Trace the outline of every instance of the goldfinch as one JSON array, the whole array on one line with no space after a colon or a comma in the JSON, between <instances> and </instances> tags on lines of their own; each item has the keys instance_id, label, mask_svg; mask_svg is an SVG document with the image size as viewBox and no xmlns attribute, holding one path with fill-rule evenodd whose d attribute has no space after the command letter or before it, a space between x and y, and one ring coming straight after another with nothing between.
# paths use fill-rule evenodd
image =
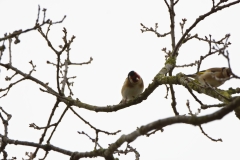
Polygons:
<instances>
[{"instance_id":1,"label":"goldfinch","mask_svg":"<svg viewBox=\"0 0 240 160\"><path fill-rule=\"evenodd\" d=\"M221 67L223 68L210 68L206 70L204 70L194 74L187 75L185 76L191 77L199 81L201 85L205 85L206 86L210 85L212 87L218 87L225 83L226 80L229 80L232 73L230 69L225 67Z\"/></svg>"},{"instance_id":2,"label":"goldfinch","mask_svg":"<svg viewBox=\"0 0 240 160\"><path fill-rule=\"evenodd\" d=\"M138 74L134 71L130 71L128 74L128 75L122 87L121 94L122 92L122 99L120 103L124 103L130 100L135 98L140 94L142 93L144 88L144 84L142 79L139 74Z\"/></svg>"}]
</instances>

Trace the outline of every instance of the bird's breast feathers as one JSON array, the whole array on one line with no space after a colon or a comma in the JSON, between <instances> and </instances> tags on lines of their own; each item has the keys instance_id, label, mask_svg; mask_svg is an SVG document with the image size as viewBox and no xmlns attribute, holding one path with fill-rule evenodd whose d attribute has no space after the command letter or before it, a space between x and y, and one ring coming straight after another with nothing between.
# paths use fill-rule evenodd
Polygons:
<instances>
[{"instance_id":1,"label":"bird's breast feathers","mask_svg":"<svg viewBox=\"0 0 240 160\"><path fill-rule=\"evenodd\" d=\"M127 77L122 88L122 92L121 90L123 97L123 98L127 99L131 99L140 94L143 92L144 86L142 79L140 77L139 81L132 83L131 83L128 79Z\"/></svg>"}]
</instances>

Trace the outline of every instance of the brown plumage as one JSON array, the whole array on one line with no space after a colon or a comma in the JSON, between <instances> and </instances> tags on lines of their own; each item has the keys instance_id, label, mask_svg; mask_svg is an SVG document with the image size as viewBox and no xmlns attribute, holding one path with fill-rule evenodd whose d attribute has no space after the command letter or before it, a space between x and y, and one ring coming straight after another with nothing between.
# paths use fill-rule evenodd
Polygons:
<instances>
[{"instance_id":1,"label":"brown plumage","mask_svg":"<svg viewBox=\"0 0 240 160\"><path fill-rule=\"evenodd\" d=\"M232 73L230 69L225 67L221 67L223 68L210 68L206 70L201 71L194 74L188 75L185 76L191 77L197 80L203 85L209 85L213 87L218 87L225 83L225 81L229 80Z\"/></svg>"},{"instance_id":2,"label":"brown plumage","mask_svg":"<svg viewBox=\"0 0 240 160\"><path fill-rule=\"evenodd\" d=\"M142 93L144 88L144 84L142 78L134 71L130 71L132 72L129 72L128 76L125 80L124 84L123 84L121 92L122 94L122 101L120 103L126 102L137 97L138 95Z\"/></svg>"}]
</instances>

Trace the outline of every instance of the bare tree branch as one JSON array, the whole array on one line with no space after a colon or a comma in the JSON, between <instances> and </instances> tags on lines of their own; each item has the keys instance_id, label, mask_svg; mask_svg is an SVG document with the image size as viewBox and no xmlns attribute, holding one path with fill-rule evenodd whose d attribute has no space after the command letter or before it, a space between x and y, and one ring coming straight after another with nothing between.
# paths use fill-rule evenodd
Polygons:
<instances>
[{"instance_id":1,"label":"bare tree branch","mask_svg":"<svg viewBox=\"0 0 240 160\"><path fill-rule=\"evenodd\" d=\"M136 130L126 135L123 135L106 149L99 149L94 151L88 152L72 152L55 146L50 144L43 145L38 143L23 141L10 139L0 134L0 137L2 137L2 141L7 144L30 146L43 149L43 150L48 151L54 150L56 152L71 156L71 159L73 160L85 157L94 157L98 156L103 157L108 157L112 155L114 151L118 148L125 142L130 143L135 140L140 136L147 134L149 132L158 128L162 128L173 124L182 123L194 125L199 125L210 122L216 120L222 119L225 116L231 112L236 108L240 106L240 97L236 98L230 103L225 107L211 114L210 114L203 116L198 117L196 116L176 116L168 118L157 120L151 123L142 126Z\"/></svg>"},{"instance_id":2,"label":"bare tree branch","mask_svg":"<svg viewBox=\"0 0 240 160\"><path fill-rule=\"evenodd\" d=\"M5 36L6 37L0 38L0 42L4 40L6 40L12 38L13 38L20 35L24 33L26 33L30 31L38 29L40 27L44 26L45 24L49 24L50 20L48 18L48 20L43 22L43 23L40 24L36 23L34 27L24 30L17 30L10 34ZM54 24L62 23L66 17L65 15L62 19L62 20L54 22L51 23ZM36 21L38 21L39 15L38 13L38 17Z\"/></svg>"},{"instance_id":3,"label":"bare tree branch","mask_svg":"<svg viewBox=\"0 0 240 160\"><path fill-rule=\"evenodd\" d=\"M200 16L195 21L185 32L176 45L176 46L173 51L172 56L176 56L181 45L185 38L196 25L201 21L210 15L225 8L232 6L238 3L240 3L240 0L235 0L237 1L234 1L225 5L220 6L213 8L208 12Z\"/></svg>"}]
</instances>

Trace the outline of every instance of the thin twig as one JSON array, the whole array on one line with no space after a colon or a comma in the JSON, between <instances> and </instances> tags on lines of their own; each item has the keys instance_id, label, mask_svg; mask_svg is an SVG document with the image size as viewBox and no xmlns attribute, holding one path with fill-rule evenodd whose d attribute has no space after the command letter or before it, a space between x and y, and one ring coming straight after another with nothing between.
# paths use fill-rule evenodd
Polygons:
<instances>
[{"instance_id":1,"label":"thin twig","mask_svg":"<svg viewBox=\"0 0 240 160\"><path fill-rule=\"evenodd\" d=\"M203 20L210 15L225 8L235 5L235 4L240 3L240 0L239 0L232 2L225 5L220 6L213 8L208 12L204 14L199 16L191 26L187 29L186 30L185 32L176 45L176 46L173 51L172 56L176 56L178 53L178 51L183 42L185 38L190 32L199 22Z\"/></svg>"},{"instance_id":2,"label":"thin twig","mask_svg":"<svg viewBox=\"0 0 240 160\"><path fill-rule=\"evenodd\" d=\"M50 126L51 121L56 110L56 109L58 106L60 102L58 99L57 99L55 103L51 113L48 119L48 122L46 126ZM43 133L40 139L39 140L38 144L42 144L42 143L44 140L44 138L48 129L49 128L45 128ZM39 147L36 147L34 154L33 152L33 157L36 157L37 153L39 149Z\"/></svg>"},{"instance_id":3,"label":"thin twig","mask_svg":"<svg viewBox=\"0 0 240 160\"><path fill-rule=\"evenodd\" d=\"M12 64L12 53L11 49L12 39L11 38L7 39L9 40L9 63Z\"/></svg>"},{"instance_id":4,"label":"thin twig","mask_svg":"<svg viewBox=\"0 0 240 160\"><path fill-rule=\"evenodd\" d=\"M225 103L221 103L219 104L207 105L203 105L202 104L201 109L205 109L215 107L222 107L226 105Z\"/></svg>"},{"instance_id":5,"label":"thin twig","mask_svg":"<svg viewBox=\"0 0 240 160\"><path fill-rule=\"evenodd\" d=\"M50 141L53 135L56 130L56 129L63 118L66 112L69 108L72 108L69 106L67 106L60 117L58 121L54 127L54 128L48 140L47 139L47 143L50 143Z\"/></svg>"},{"instance_id":6,"label":"thin twig","mask_svg":"<svg viewBox=\"0 0 240 160\"><path fill-rule=\"evenodd\" d=\"M115 135L120 132L122 131L120 130L119 130L115 132L110 132L102 130L101 130L97 128L92 125L78 114L71 106L70 108L75 115L79 118L85 123L91 127L93 129L98 132L100 132L104 133L108 135Z\"/></svg>"},{"instance_id":7,"label":"thin twig","mask_svg":"<svg viewBox=\"0 0 240 160\"><path fill-rule=\"evenodd\" d=\"M31 127L38 130L49 128L53 126L56 126L58 124L56 123L55 123L45 127L40 127L35 124L36 123L31 123L30 125L29 123L29 127Z\"/></svg>"},{"instance_id":8,"label":"thin twig","mask_svg":"<svg viewBox=\"0 0 240 160\"><path fill-rule=\"evenodd\" d=\"M93 60L92 56L91 58L90 56L90 60L86 62L78 63L73 63L70 61L68 61L68 65L79 65L90 64Z\"/></svg>"},{"instance_id":9,"label":"thin twig","mask_svg":"<svg viewBox=\"0 0 240 160\"><path fill-rule=\"evenodd\" d=\"M209 135L205 133L201 125L198 125L200 129L205 136L211 140L215 142L219 142L218 141L222 142L222 139L214 139L209 136L207 136ZM186 104L190 113L191 116L197 116L193 114L190 108L190 104L188 99Z\"/></svg>"},{"instance_id":10,"label":"thin twig","mask_svg":"<svg viewBox=\"0 0 240 160\"><path fill-rule=\"evenodd\" d=\"M149 31L154 32L157 36L158 37L164 37L170 34L170 32L164 33L165 34L160 34L158 31L157 33L158 23L155 24L155 29L154 29L151 27L149 28L144 25L141 23L140 24L143 28L144 29L140 29L142 33Z\"/></svg>"},{"instance_id":11,"label":"thin twig","mask_svg":"<svg viewBox=\"0 0 240 160\"><path fill-rule=\"evenodd\" d=\"M91 138L88 134L83 131L82 132L78 131L79 134L81 134L85 135L93 142L102 149L103 148L95 139ZM95 147L94 147L95 149L97 148Z\"/></svg>"}]
</instances>

